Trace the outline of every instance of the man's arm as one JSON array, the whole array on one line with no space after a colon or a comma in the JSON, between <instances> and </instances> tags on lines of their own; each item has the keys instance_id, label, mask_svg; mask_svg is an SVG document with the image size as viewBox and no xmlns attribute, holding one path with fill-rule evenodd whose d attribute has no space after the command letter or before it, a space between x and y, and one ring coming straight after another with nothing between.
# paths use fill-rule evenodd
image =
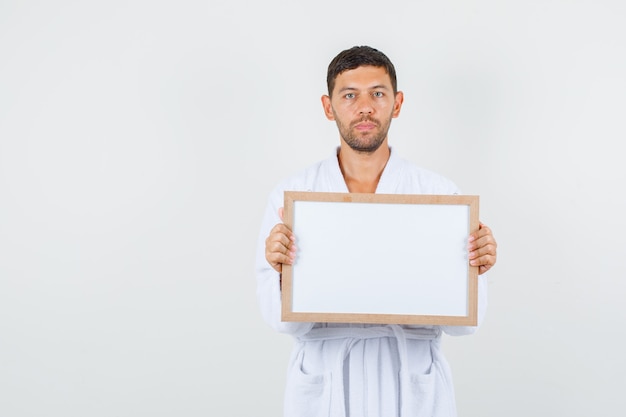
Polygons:
<instances>
[{"instance_id":1,"label":"man's arm","mask_svg":"<svg viewBox=\"0 0 626 417\"><path fill-rule=\"evenodd\" d=\"M286 333L297 337L306 333L312 328L314 323L304 322L285 322L281 320L281 277L282 265L295 260L295 248L293 235L287 226L282 223L282 191L276 190L271 196L262 223L257 245L256 264L255 268L257 285L257 298L263 318L272 328L281 333Z\"/></svg>"}]
</instances>

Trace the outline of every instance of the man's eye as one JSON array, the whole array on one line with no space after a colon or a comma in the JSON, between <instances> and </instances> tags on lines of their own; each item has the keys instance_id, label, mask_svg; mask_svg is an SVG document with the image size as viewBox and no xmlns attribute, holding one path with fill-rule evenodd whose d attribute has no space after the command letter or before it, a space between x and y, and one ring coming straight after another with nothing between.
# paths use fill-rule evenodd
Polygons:
<instances>
[{"instance_id":1,"label":"man's eye","mask_svg":"<svg viewBox=\"0 0 626 417\"><path fill-rule=\"evenodd\" d=\"M383 93L381 92L374 92L373 95L375 97L379 97L377 98L383 97Z\"/></svg>"},{"instance_id":2,"label":"man's eye","mask_svg":"<svg viewBox=\"0 0 626 417\"><path fill-rule=\"evenodd\" d=\"M349 99L353 99L355 96L355 94L353 93L347 93L345 96L345 98Z\"/></svg>"}]
</instances>

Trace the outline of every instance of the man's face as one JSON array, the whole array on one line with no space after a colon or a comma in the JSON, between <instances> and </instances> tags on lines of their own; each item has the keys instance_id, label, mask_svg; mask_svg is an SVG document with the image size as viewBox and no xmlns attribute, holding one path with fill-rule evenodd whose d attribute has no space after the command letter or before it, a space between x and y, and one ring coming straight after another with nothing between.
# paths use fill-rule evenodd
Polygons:
<instances>
[{"instance_id":1,"label":"man's face","mask_svg":"<svg viewBox=\"0 0 626 417\"><path fill-rule=\"evenodd\" d=\"M345 71L336 77L332 98L324 95L322 99L325 113L328 119L336 121L341 137L349 147L358 152L371 153L377 150L386 139L391 120L399 115L403 97L401 91L394 95L390 78L385 69L381 67L363 66L352 70Z\"/></svg>"}]
</instances>

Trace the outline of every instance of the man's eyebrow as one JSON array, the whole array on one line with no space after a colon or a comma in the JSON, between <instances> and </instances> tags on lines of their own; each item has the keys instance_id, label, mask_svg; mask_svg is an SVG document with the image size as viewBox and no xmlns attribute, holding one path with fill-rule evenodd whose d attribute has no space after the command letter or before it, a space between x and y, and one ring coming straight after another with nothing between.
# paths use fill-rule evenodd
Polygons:
<instances>
[{"instance_id":1,"label":"man's eyebrow","mask_svg":"<svg viewBox=\"0 0 626 417\"><path fill-rule=\"evenodd\" d=\"M366 90L375 90L379 89L390 90L389 86L382 84L377 85L371 86L366 88ZM358 91L359 89L355 87L349 86L345 86L347 87L340 88L338 92L354 91Z\"/></svg>"}]
</instances>

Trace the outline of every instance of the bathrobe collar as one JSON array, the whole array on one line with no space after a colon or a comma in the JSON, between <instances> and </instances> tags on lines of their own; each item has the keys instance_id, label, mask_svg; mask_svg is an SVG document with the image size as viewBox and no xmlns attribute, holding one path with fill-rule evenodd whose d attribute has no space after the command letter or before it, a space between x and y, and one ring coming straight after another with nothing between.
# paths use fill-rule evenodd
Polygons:
<instances>
[{"instance_id":1,"label":"bathrobe collar","mask_svg":"<svg viewBox=\"0 0 626 417\"><path fill-rule=\"evenodd\" d=\"M376 190L376 194L389 194L396 193L399 182L399 177L401 170L401 165L392 147L390 147L390 156L384 168ZM329 188L334 190L336 192L347 193L349 192L339 165L338 157L339 147L336 147L334 156L328 160L330 173L329 178Z\"/></svg>"}]
</instances>

